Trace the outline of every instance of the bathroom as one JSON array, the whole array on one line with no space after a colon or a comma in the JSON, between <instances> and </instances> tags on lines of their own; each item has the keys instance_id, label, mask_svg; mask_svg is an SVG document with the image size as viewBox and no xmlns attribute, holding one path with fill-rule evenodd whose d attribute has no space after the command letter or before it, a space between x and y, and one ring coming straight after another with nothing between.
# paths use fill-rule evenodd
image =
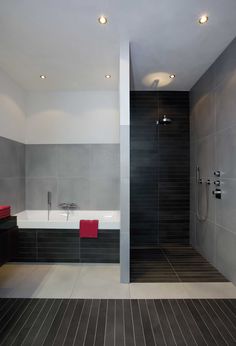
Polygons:
<instances>
[{"instance_id":1,"label":"bathroom","mask_svg":"<svg viewBox=\"0 0 236 346\"><path fill-rule=\"evenodd\" d=\"M236 5L233 0L228 0L226 5L210 0L208 5L196 0L180 0L178 7L173 0L150 2L150 9L144 0L138 0L136 5L122 1L118 4L92 0L85 3L73 0L67 5L63 0L33 4L28 0L21 2L10 0L0 6L0 311L0 344L7 345L71 345L75 344L98 345L158 345L233 345L236 339L235 326L236 272L236 193L236 100ZM139 25L142 12L144 25ZM157 13L161 14L158 23L155 19Z\"/></svg>"}]
</instances>

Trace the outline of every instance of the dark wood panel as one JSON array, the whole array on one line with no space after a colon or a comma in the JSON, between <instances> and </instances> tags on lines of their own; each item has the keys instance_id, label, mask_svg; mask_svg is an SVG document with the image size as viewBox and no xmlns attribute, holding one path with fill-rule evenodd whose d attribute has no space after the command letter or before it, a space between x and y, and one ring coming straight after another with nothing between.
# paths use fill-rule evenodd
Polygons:
<instances>
[{"instance_id":1,"label":"dark wood panel","mask_svg":"<svg viewBox=\"0 0 236 346\"><path fill-rule=\"evenodd\" d=\"M236 344L236 329L228 314L235 316L235 306L236 300L224 299L212 300L214 299L196 300L186 299L144 300L68 299L1 299L1 305L7 303L9 309L4 315L4 319L0 327L0 345L43 345L47 346L56 345L103 345L107 346L124 345L130 346L157 345L214 345L219 346Z\"/></svg>"}]
</instances>

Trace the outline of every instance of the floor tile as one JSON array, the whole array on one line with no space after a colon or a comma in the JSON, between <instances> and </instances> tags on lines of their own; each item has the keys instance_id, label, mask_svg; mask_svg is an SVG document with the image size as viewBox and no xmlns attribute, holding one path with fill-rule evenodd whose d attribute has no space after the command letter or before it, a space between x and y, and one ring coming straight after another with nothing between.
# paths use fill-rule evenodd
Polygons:
<instances>
[{"instance_id":1,"label":"floor tile","mask_svg":"<svg viewBox=\"0 0 236 346\"><path fill-rule=\"evenodd\" d=\"M226 283L183 283L183 287L184 289L187 293L187 298L191 298L196 299L194 298L203 299L213 298L218 299L226 299L230 298L231 299L235 299L236 297L236 288L233 284L229 282L224 282Z\"/></svg>"},{"instance_id":2,"label":"floor tile","mask_svg":"<svg viewBox=\"0 0 236 346\"><path fill-rule=\"evenodd\" d=\"M89 266L83 265L76 282L72 293L71 298L127 298L127 300L130 296L129 289L129 285L120 283L120 272L119 265L112 265L108 266L104 265L96 266Z\"/></svg>"},{"instance_id":3,"label":"floor tile","mask_svg":"<svg viewBox=\"0 0 236 346\"><path fill-rule=\"evenodd\" d=\"M130 286L130 293L131 299L168 299L166 298L173 299L178 299L182 298L183 299L188 297L188 293L187 292L184 288L182 283L131 283Z\"/></svg>"}]
</instances>

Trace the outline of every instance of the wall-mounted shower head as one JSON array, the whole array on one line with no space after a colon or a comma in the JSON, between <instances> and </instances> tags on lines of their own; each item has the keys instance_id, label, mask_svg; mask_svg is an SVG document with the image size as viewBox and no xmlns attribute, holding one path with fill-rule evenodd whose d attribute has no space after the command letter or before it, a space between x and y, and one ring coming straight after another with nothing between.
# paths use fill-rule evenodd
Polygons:
<instances>
[{"instance_id":1,"label":"wall-mounted shower head","mask_svg":"<svg viewBox=\"0 0 236 346\"><path fill-rule=\"evenodd\" d=\"M171 123L172 121L169 117L168 119L166 115L163 115L162 119L161 119L157 121L157 125L167 125Z\"/></svg>"}]
</instances>

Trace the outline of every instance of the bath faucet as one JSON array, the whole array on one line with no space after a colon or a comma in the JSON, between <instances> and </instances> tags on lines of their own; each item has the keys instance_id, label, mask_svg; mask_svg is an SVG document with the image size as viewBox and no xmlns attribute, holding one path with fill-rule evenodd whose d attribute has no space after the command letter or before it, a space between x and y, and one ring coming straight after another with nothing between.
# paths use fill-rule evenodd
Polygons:
<instances>
[{"instance_id":1,"label":"bath faucet","mask_svg":"<svg viewBox=\"0 0 236 346\"><path fill-rule=\"evenodd\" d=\"M65 203L61 203L60 202L59 207L66 211L66 221L70 220L69 219L70 211L78 208L77 204L73 203L67 203L63 202Z\"/></svg>"},{"instance_id":2,"label":"bath faucet","mask_svg":"<svg viewBox=\"0 0 236 346\"><path fill-rule=\"evenodd\" d=\"M48 190L47 197L48 211L48 220L49 222L51 208L52 206L52 193L49 191Z\"/></svg>"}]
</instances>

